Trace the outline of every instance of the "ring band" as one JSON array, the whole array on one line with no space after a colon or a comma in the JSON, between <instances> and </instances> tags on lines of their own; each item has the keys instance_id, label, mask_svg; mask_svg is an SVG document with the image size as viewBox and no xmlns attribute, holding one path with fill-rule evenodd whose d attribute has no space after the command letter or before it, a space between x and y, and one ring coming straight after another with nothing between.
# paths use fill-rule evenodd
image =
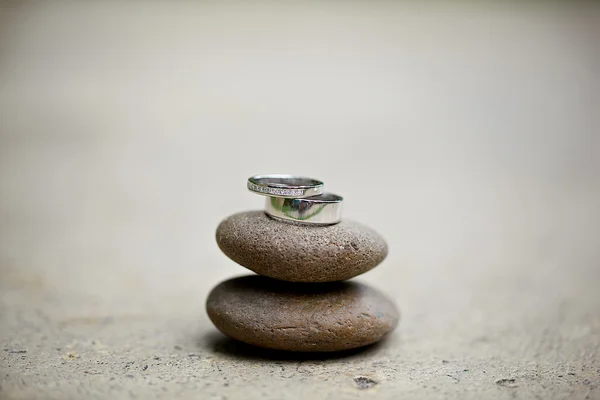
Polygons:
<instances>
[{"instance_id":1,"label":"ring band","mask_svg":"<svg viewBox=\"0 0 600 400\"><path fill-rule=\"evenodd\" d=\"M328 225L335 224L341 221L341 214L343 197L330 193L325 193L320 195L299 199L293 199L277 197L271 197L266 199L265 212L275 219L286 221L293 221L297 223L317 225Z\"/></svg>"},{"instance_id":2,"label":"ring band","mask_svg":"<svg viewBox=\"0 0 600 400\"><path fill-rule=\"evenodd\" d=\"M302 198L319 195L323 193L323 182L315 179L290 175L278 174L270 174L268 175L256 175L248 179L247 188L254 193L267 196L274 196L284 198Z\"/></svg>"}]
</instances>

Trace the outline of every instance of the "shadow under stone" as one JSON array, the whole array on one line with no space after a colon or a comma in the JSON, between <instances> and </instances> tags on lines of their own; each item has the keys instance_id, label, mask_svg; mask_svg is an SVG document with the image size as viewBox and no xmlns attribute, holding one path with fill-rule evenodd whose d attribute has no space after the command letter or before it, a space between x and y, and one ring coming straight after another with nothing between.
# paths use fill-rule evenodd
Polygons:
<instances>
[{"instance_id":1,"label":"shadow under stone","mask_svg":"<svg viewBox=\"0 0 600 400\"><path fill-rule=\"evenodd\" d=\"M216 331L205 334L199 341L199 346L219 355L234 359L258 361L287 361L291 362L300 361L334 360L360 356L366 356L374 354L379 347L385 342L385 339L379 342L369 345L353 349L333 352L296 352L264 348L250 345L226 336Z\"/></svg>"}]
</instances>

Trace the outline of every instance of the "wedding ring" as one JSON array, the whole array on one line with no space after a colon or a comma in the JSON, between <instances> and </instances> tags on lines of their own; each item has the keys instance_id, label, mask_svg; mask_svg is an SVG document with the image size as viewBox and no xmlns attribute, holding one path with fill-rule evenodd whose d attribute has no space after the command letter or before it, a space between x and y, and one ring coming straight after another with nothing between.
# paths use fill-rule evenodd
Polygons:
<instances>
[{"instance_id":1,"label":"wedding ring","mask_svg":"<svg viewBox=\"0 0 600 400\"><path fill-rule=\"evenodd\" d=\"M302 198L319 195L323 193L323 182L315 179L290 175L278 174L270 174L268 175L256 175L248 179L247 188L254 193L267 196L274 196L282 198Z\"/></svg>"},{"instance_id":2,"label":"wedding ring","mask_svg":"<svg viewBox=\"0 0 600 400\"><path fill-rule=\"evenodd\" d=\"M300 199L296 198L295 199L276 197L270 197L266 199L265 212L271 217L278 220L287 221L291 221L302 224L321 225L328 225L335 224L341 221L341 214L343 197L330 193L325 193L320 195Z\"/></svg>"}]
</instances>

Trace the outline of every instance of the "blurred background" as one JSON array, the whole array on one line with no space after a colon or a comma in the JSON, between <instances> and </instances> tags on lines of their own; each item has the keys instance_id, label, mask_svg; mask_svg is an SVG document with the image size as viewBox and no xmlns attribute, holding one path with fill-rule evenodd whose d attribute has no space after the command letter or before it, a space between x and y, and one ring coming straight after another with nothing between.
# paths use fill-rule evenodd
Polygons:
<instances>
[{"instance_id":1,"label":"blurred background","mask_svg":"<svg viewBox=\"0 0 600 400\"><path fill-rule=\"evenodd\" d=\"M386 238L391 250L386 262L362 278L394 297L404 315L397 334L421 350L407 355L418 361L432 347L450 349L458 358L469 354L470 338L483 337L506 341L504 350L522 356L543 330L577 332L584 345L597 349L600 341L600 243L600 8L595 4L499 4L463 2L272 2L266 3L154 2L87 3L6 2L0 12L0 282L5 337L15 341L25 315L43 314L49 323L89 316L167 315L200 322L191 331L213 330L202 307L212 285L246 271L220 253L213 236L219 221L236 211L263 208L263 199L244 189L248 175L281 171L324 179L328 189L345 197L345 216L373 227ZM550 355L548 361L573 358L579 342ZM528 334L517 343L503 338Z\"/></svg>"}]
</instances>

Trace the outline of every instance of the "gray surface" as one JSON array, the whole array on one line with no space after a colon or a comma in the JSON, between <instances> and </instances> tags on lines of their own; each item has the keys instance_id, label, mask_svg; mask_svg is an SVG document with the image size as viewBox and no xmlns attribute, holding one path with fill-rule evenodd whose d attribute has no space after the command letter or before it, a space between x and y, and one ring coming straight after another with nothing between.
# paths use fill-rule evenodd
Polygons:
<instances>
[{"instance_id":1,"label":"gray surface","mask_svg":"<svg viewBox=\"0 0 600 400\"><path fill-rule=\"evenodd\" d=\"M188 2L56 7L39 4L2 12L0 19L0 282L1 398L251 398L533 398L600 398L599 364L600 326L600 206L598 8L474 6L395 6L390 3L270 6L266 8L198 6ZM338 359L305 359L253 352L222 339L209 322L203 308L207 292L220 281L244 272L218 251L213 232L221 219L235 211L260 208L263 199L248 193L243 185L249 175L273 170L322 177L330 190L345 195L345 216L370 225L387 239L391 253L382 265L360 278L394 297L403 315L395 334L383 345ZM386 195L383 200L364 188Z\"/></svg>"}]
</instances>

